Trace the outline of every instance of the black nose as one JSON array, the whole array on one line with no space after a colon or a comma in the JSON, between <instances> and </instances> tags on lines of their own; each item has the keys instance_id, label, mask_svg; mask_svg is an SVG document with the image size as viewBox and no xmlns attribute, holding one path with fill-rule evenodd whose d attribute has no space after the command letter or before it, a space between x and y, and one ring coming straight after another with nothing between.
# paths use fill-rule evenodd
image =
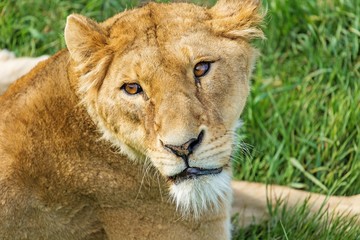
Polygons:
<instances>
[{"instance_id":1,"label":"black nose","mask_svg":"<svg viewBox=\"0 0 360 240\"><path fill-rule=\"evenodd\" d=\"M204 135L204 131L202 130L199 134L197 138L193 138L183 144L179 146L167 144L163 144L164 148L171 151L173 153L177 156L187 160L189 155L193 153L193 152L201 143Z\"/></svg>"}]
</instances>

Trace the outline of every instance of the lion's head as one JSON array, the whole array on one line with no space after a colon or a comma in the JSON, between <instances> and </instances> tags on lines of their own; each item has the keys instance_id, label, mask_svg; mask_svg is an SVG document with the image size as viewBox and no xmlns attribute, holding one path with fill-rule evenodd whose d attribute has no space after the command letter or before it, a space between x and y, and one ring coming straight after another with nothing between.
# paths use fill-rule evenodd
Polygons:
<instances>
[{"instance_id":1,"label":"lion's head","mask_svg":"<svg viewBox=\"0 0 360 240\"><path fill-rule=\"evenodd\" d=\"M223 204L229 204L231 197L231 167L230 158L238 119L244 107L249 90L249 80L256 52L248 42L253 38L263 36L258 27L262 17L258 12L258 1L246 0L222 0L210 9L188 4L159 4L151 3L141 8L121 13L100 24L79 15L72 15L68 17L65 33L65 38L72 60L72 65L78 76L78 92L90 115L105 138L118 147L123 154L136 161L149 160L169 183L170 192L178 207L184 214L191 213L197 216L205 209L217 209Z\"/></svg>"}]
</instances>

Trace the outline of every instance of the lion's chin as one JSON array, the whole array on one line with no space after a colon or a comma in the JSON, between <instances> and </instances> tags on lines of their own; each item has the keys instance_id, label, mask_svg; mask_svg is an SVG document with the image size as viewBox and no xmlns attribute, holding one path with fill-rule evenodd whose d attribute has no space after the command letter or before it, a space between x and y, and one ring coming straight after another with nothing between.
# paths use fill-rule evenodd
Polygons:
<instances>
[{"instance_id":1,"label":"lion's chin","mask_svg":"<svg viewBox=\"0 0 360 240\"><path fill-rule=\"evenodd\" d=\"M174 183L170 187L170 194L176 204L177 210L185 217L192 217L198 220L203 214L211 212L218 212L225 205L230 205L232 193L231 184L231 175L225 171L223 171L215 175L206 175L195 178L190 178Z\"/></svg>"}]
</instances>

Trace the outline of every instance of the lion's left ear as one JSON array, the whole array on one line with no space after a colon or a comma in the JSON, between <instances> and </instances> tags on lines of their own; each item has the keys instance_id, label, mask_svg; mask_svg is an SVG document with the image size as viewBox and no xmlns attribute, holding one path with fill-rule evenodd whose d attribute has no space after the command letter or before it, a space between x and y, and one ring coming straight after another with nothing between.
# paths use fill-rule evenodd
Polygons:
<instances>
[{"instance_id":1,"label":"lion's left ear","mask_svg":"<svg viewBox=\"0 0 360 240\"><path fill-rule=\"evenodd\" d=\"M86 96L95 96L89 93L96 93L101 86L104 78L105 77L112 60L112 54L108 42L108 37L105 31L100 24L86 17L76 14L72 14L67 19L65 30L65 39L67 47L71 57L75 62L76 70L80 77L78 87L80 92L89 94Z\"/></svg>"},{"instance_id":2,"label":"lion's left ear","mask_svg":"<svg viewBox=\"0 0 360 240\"><path fill-rule=\"evenodd\" d=\"M65 41L68 49L72 58L77 62L82 62L86 60L94 53L98 50L102 48L106 45L106 37L105 33L98 23L88 18L77 14L73 14L68 16L64 33L65 37Z\"/></svg>"},{"instance_id":3,"label":"lion's left ear","mask_svg":"<svg viewBox=\"0 0 360 240\"><path fill-rule=\"evenodd\" d=\"M248 41L255 38L265 38L263 32L260 28L264 15L260 13L259 9L261 5L261 0L219 0L216 5L209 10L213 20L210 20L210 25L214 32L223 36L226 37L235 39L240 38L244 39Z\"/></svg>"}]
</instances>

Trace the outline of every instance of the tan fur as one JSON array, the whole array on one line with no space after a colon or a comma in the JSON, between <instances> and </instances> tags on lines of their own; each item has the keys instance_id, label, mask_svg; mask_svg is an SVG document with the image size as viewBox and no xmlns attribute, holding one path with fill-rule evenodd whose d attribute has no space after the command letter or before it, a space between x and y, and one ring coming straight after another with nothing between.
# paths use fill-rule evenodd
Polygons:
<instances>
[{"instance_id":1,"label":"tan fur","mask_svg":"<svg viewBox=\"0 0 360 240\"><path fill-rule=\"evenodd\" d=\"M64 50L42 63L11 87L0 99L0 239L230 239L230 213L231 191L225 191L217 201L209 203L195 216L194 209L176 209L176 205L169 196L169 189L175 185L168 177L185 169L183 160L165 149L161 143L180 145L204 131L205 138L189 159L189 165L202 168L224 167L222 174L231 175L230 157L236 122L245 104L249 88L249 80L256 52L247 42L255 37L262 37L262 32L257 28L261 20L256 1L222 0L210 9L188 4L149 4L142 8L121 13L100 24L79 15L72 15L68 18L65 33L68 50ZM265 206L264 185L247 185L241 182L232 182L235 193L234 209L239 211L255 204L245 196L255 189L259 189L255 196L259 198L261 206ZM194 65L200 61L214 61L209 72L197 85L193 75ZM200 187L195 191L205 191L217 176L204 176L186 181ZM145 94L130 96L120 89L123 83L138 83L143 87ZM274 187L275 191L285 197L290 195L280 187ZM294 191L295 196L304 196L304 193ZM293 206L298 202L290 199ZM266 208L260 210L266 215Z\"/></svg>"}]
</instances>

